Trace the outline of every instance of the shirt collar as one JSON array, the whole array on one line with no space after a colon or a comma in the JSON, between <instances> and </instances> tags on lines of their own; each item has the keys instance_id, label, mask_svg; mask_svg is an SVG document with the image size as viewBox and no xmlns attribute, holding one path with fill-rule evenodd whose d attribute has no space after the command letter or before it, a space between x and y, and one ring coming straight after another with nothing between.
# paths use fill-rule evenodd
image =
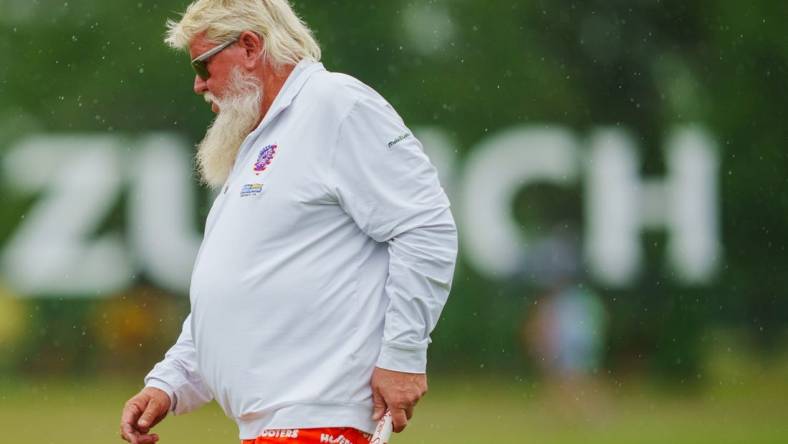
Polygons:
<instances>
[{"instance_id":1,"label":"shirt collar","mask_svg":"<svg viewBox=\"0 0 788 444\"><path fill-rule=\"evenodd\" d=\"M230 176L232 176L237 168L238 164L257 139L268 124L277 116L291 105L295 98L305 85L312 74L326 70L321 63L308 60L302 60L296 66L290 74L278 94L265 116L258 126L247 136L242 144L236 157L234 166Z\"/></svg>"},{"instance_id":2,"label":"shirt collar","mask_svg":"<svg viewBox=\"0 0 788 444\"><path fill-rule=\"evenodd\" d=\"M311 76L313 74L320 71L326 71L321 63L309 60L301 60L295 67L288 77L265 116L254 132L258 132L283 111L288 108Z\"/></svg>"}]
</instances>

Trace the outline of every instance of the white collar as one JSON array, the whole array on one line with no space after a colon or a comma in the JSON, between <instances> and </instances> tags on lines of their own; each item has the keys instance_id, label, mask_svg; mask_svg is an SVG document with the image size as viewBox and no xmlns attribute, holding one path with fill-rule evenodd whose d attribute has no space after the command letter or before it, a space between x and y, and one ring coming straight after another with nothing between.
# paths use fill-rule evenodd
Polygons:
<instances>
[{"instance_id":1,"label":"white collar","mask_svg":"<svg viewBox=\"0 0 788 444\"><path fill-rule=\"evenodd\" d=\"M326 71L321 63L308 60L303 60L298 63L290 74L261 122L252 134L259 132L272 120L279 114L292 104L293 101L311 76L313 74L319 71Z\"/></svg>"}]
</instances>

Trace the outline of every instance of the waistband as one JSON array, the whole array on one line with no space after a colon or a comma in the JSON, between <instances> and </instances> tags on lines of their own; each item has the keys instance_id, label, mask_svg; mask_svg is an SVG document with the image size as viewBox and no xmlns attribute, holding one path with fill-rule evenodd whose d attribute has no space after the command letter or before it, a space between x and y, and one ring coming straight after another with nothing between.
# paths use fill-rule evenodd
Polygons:
<instances>
[{"instance_id":1,"label":"waistband","mask_svg":"<svg viewBox=\"0 0 788 444\"><path fill-rule=\"evenodd\" d=\"M361 432L371 434L375 428L375 421L371 420L372 408L367 403L353 404L342 404L320 403L312 404L303 403L289 405L278 409L272 413L255 417L236 418L242 440L255 440L265 431L276 430L298 429L345 428L356 429Z\"/></svg>"},{"instance_id":2,"label":"waistband","mask_svg":"<svg viewBox=\"0 0 788 444\"><path fill-rule=\"evenodd\" d=\"M340 444L369 444L371 436L354 428L342 427L344 428L325 428L303 429L272 429L264 430L257 438L253 439L243 440L241 444L271 444L284 443L317 444L333 443Z\"/></svg>"}]
</instances>

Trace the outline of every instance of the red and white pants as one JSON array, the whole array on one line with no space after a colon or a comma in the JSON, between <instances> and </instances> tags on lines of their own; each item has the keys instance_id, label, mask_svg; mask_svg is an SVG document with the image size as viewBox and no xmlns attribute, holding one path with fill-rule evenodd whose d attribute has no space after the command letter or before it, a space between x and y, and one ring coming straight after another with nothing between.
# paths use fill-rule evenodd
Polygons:
<instances>
[{"instance_id":1,"label":"red and white pants","mask_svg":"<svg viewBox=\"0 0 788 444\"><path fill-rule=\"evenodd\" d=\"M313 429L284 429L266 430L262 432L260 436L255 439L243 440L242 444L312 444L369 444L371 436L354 428L317 428Z\"/></svg>"}]
</instances>

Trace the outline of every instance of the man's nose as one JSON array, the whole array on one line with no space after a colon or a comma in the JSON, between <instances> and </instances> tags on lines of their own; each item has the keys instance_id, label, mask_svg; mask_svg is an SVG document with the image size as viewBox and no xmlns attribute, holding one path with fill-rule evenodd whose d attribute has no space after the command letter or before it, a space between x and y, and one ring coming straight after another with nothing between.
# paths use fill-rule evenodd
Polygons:
<instances>
[{"instance_id":1,"label":"man's nose","mask_svg":"<svg viewBox=\"0 0 788 444\"><path fill-rule=\"evenodd\" d=\"M195 75L194 84L194 92L199 95L199 94L203 94L208 91L207 85L207 81L203 79L198 75Z\"/></svg>"}]
</instances>

